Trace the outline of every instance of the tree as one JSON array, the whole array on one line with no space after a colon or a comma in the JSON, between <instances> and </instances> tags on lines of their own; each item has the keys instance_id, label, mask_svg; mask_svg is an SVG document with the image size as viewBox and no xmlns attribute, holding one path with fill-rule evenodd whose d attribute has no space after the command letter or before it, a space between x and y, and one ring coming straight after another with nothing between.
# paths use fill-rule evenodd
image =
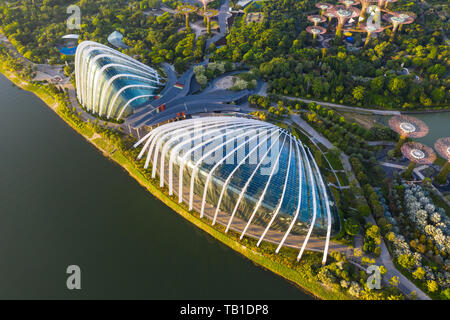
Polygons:
<instances>
[{"instance_id":1,"label":"tree","mask_svg":"<svg viewBox=\"0 0 450 320\"><path fill-rule=\"evenodd\" d=\"M422 267L418 267L412 274L414 278L418 280L422 280L423 279L425 275L425 271Z\"/></svg>"},{"instance_id":2,"label":"tree","mask_svg":"<svg viewBox=\"0 0 450 320\"><path fill-rule=\"evenodd\" d=\"M159 0L148 0L148 6L151 8L159 9L161 5L161 1Z\"/></svg>"},{"instance_id":3,"label":"tree","mask_svg":"<svg viewBox=\"0 0 450 320\"><path fill-rule=\"evenodd\" d=\"M345 221L345 231L346 231L348 235L353 236L359 233L360 231L360 225L357 220L353 219L354 218L350 218Z\"/></svg>"},{"instance_id":4,"label":"tree","mask_svg":"<svg viewBox=\"0 0 450 320\"><path fill-rule=\"evenodd\" d=\"M443 300L450 300L450 288L448 288L446 289L442 291L441 290L440 297Z\"/></svg>"},{"instance_id":5,"label":"tree","mask_svg":"<svg viewBox=\"0 0 450 320\"><path fill-rule=\"evenodd\" d=\"M408 270L412 268L415 264L415 260L413 256L409 254L402 254L398 256L397 261L400 266Z\"/></svg>"},{"instance_id":6,"label":"tree","mask_svg":"<svg viewBox=\"0 0 450 320\"><path fill-rule=\"evenodd\" d=\"M363 86L358 86L353 89L353 94L354 98L358 101L362 101L364 99L365 89Z\"/></svg>"},{"instance_id":7,"label":"tree","mask_svg":"<svg viewBox=\"0 0 450 320\"><path fill-rule=\"evenodd\" d=\"M406 83L405 82L402 78L396 77L395 77L389 81L388 87L391 92L396 95L399 95L402 89L403 89L406 87Z\"/></svg>"},{"instance_id":8,"label":"tree","mask_svg":"<svg viewBox=\"0 0 450 320\"><path fill-rule=\"evenodd\" d=\"M427 284L427 287L428 291L432 293L437 291L439 288L439 287L436 281L434 280L428 280L426 284Z\"/></svg>"},{"instance_id":9,"label":"tree","mask_svg":"<svg viewBox=\"0 0 450 320\"><path fill-rule=\"evenodd\" d=\"M397 287L399 284L399 280L398 276L393 276L389 281L389 282L392 286Z\"/></svg>"}]
</instances>

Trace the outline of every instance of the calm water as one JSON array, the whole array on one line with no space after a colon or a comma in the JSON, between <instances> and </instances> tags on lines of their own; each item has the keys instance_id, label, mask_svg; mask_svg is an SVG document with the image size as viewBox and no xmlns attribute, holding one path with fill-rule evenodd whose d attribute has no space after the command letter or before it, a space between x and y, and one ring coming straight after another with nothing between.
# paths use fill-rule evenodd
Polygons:
<instances>
[{"instance_id":1,"label":"calm water","mask_svg":"<svg viewBox=\"0 0 450 320\"><path fill-rule=\"evenodd\" d=\"M425 122L429 127L429 131L428 135L422 138L416 140L420 142L434 148L434 143L435 145L436 140L442 137L450 137L450 112L443 113L436 113L420 114L414 115L416 114L411 114L411 116L415 116Z\"/></svg>"},{"instance_id":2,"label":"calm water","mask_svg":"<svg viewBox=\"0 0 450 320\"><path fill-rule=\"evenodd\" d=\"M220 299L310 299L310 297L283 279L257 266L206 234L170 210L143 189L120 167L111 162L61 120L34 95L14 87L4 76L0 74L0 281L0 298L77 298ZM66 267L72 264L79 265L82 273L81 291L66 290Z\"/></svg>"},{"instance_id":3,"label":"calm water","mask_svg":"<svg viewBox=\"0 0 450 320\"><path fill-rule=\"evenodd\" d=\"M420 119L428 125L429 129L429 133L425 137L414 139L415 140L422 143L427 145L433 148L436 140L442 137L450 137L450 111L448 112L433 113L413 114L407 114ZM386 116L379 116L378 119L383 124L387 125L390 117Z\"/></svg>"}]
</instances>

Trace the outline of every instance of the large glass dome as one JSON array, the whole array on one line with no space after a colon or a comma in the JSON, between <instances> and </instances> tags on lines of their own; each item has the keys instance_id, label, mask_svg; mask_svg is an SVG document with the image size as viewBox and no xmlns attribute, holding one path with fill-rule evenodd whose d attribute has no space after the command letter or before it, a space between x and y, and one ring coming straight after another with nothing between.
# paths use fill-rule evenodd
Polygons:
<instances>
[{"instance_id":1,"label":"large glass dome","mask_svg":"<svg viewBox=\"0 0 450 320\"><path fill-rule=\"evenodd\" d=\"M145 168L151 166L154 179L158 173L161 187L166 185L171 195L176 194L180 202L184 201L188 205L190 210L196 210L203 217L207 217L213 224L218 223L241 234L258 239L258 245L263 240L278 244L278 250L284 245L295 247L307 242L310 236L325 238L327 251L329 237L340 229L337 211L310 151L298 140L280 127L261 121L238 117L216 116L191 119L165 124L154 129L136 143L135 147L142 147L138 159L145 157Z\"/></svg>"},{"instance_id":2,"label":"large glass dome","mask_svg":"<svg viewBox=\"0 0 450 320\"><path fill-rule=\"evenodd\" d=\"M156 89L161 85L160 78L157 71L118 51L98 43L90 41L84 41L77 48L75 59L75 68L77 95L79 101L87 110L109 119L114 118L118 120L124 118L133 113L133 109L147 102L153 96Z\"/></svg>"}]
</instances>

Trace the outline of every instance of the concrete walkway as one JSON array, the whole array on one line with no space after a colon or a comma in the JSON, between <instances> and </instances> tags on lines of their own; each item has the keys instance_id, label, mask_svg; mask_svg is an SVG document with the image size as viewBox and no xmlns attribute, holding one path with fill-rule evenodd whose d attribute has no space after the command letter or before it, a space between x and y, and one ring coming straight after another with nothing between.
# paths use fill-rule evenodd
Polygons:
<instances>
[{"instance_id":1,"label":"concrete walkway","mask_svg":"<svg viewBox=\"0 0 450 320\"><path fill-rule=\"evenodd\" d=\"M366 143L370 146L396 146L397 143L392 141L369 141Z\"/></svg>"},{"instance_id":2,"label":"concrete walkway","mask_svg":"<svg viewBox=\"0 0 450 320\"><path fill-rule=\"evenodd\" d=\"M291 114L291 119L305 131L308 133L311 138L325 146L328 150L334 147L334 145L327 139L321 135L312 127L304 120L297 114Z\"/></svg>"}]
</instances>

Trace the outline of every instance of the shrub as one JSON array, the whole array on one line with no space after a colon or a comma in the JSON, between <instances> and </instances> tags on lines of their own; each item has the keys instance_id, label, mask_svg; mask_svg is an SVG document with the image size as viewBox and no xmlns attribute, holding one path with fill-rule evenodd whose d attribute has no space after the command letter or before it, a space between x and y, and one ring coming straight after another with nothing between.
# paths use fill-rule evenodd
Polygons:
<instances>
[{"instance_id":1,"label":"shrub","mask_svg":"<svg viewBox=\"0 0 450 320\"><path fill-rule=\"evenodd\" d=\"M428 280L427 283L427 287L428 291L432 293L437 291L439 288L437 282L434 280Z\"/></svg>"},{"instance_id":2,"label":"shrub","mask_svg":"<svg viewBox=\"0 0 450 320\"><path fill-rule=\"evenodd\" d=\"M353 236L359 233L360 231L360 227L359 222L352 218L350 218L346 220L344 225L346 233L351 236Z\"/></svg>"}]
</instances>

